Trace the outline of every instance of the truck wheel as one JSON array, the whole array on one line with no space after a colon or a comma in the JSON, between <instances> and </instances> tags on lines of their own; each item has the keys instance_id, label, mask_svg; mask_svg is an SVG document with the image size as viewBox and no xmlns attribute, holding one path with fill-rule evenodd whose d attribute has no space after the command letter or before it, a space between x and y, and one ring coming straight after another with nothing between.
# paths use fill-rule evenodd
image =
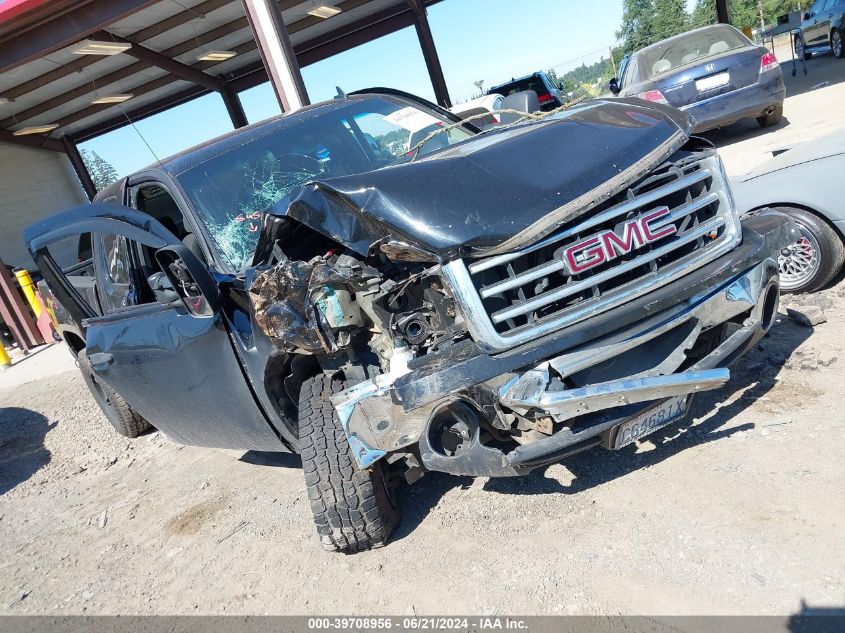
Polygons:
<instances>
[{"instance_id":1,"label":"truck wheel","mask_svg":"<svg viewBox=\"0 0 845 633\"><path fill-rule=\"evenodd\" d=\"M788 215L796 222L801 235L798 241L782 249L779 256L780 281L781 291L788 293L807 293L816 291L827 285L840 270L845 260L845 247L839 235L821 218L810 212L803 209L787 207L774 208Z\"/></svg>"},{"instance_id":2,"label":"truck wheel","mask_svg":"<svg viewBox=\"0 0 845 633\"><path fill-rule=\"evenodd\" d=\"M128 438L135 438L151 428L150 423L131 408L122 397L101 381L91 367L84 350L78 353L77 357L84 380L95 400L110 423L118 434Z\"/></svg>"},{"instance_id":3,"label":"truck wheel","mask_svg":"<svg viewBox=\"0 0 845 633\"><path fill-rule=\"evenodd\" d=\"M843 45L843 37L842 30L837 29L833 29L831 33L831 49L834 56L839 59L845 58L845 48Z\"/></svg>"},{"instance_id":4,"label":"truck wheel","mask_svg":"<svg viewBox=\"0 0 845 633\"><path fill-rule=\"evenodd\" d=\"M762 127L769 127L777 124L782 120L783 108L782 104L779 104L774 106L772 112L769 114L757 117L758 124Z\"/></svg>"},{"instance_id":5,"label":"truck wheel","mask_svg":"<svg viewBox=\"0 0 845 633\"><path fill-rule=\"evenodd\" d=\"M794 47L795 57L799 60L803 59L807 60L811 59L812 55L811 53L807 52L804 46L803 37L797 34L794 37Z\"/></svg>"},{"instance_id":6,"label":"truck wheel","mask_svg":"<svg viewBox=\"0 0 845 633\"><path fill-rule=\"evenodd\" d=\"M299 433L305 481L318 534L324 549L349 553L384 546L401 516L392 502L384 480L381 463L377 463L365 470L361 470L354 460L345 433L329 399L332 394L343 391L344 382L337 378L321 374L308 379L302 384L299 400Z\"/></svg>"}]
</instances>

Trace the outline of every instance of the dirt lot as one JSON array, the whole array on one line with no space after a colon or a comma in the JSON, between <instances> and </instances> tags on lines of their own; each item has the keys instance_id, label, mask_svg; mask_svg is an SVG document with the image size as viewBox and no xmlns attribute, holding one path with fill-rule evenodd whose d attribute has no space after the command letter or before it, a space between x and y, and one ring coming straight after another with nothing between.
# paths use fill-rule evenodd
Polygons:
<instances>
[{"instance_id":1,"label":"dirt lot","mask_svg":"<svg viewBox=\"0 0 845 633\"><path fill-rule=\"evenodd\" d=\"M405 519L391 545L356 557L322 552L315 537L297 457L243 454L176 446L156 432L130 442L113 434L60 345L28 358L0 377L0 613L194 614L199 613L508 613L791 614L804 602L816 608L845 605L845 460L845 416L842 412L842 369L845 365L845 281L825 292L793 300L793 307L808 312L821 308L827 320L811 329L782 316L765 341L732 369L733 378L724 390L698 397L690 420L670 426L639 446L614 453L596 449L518 480L465 479L430 475L404 493ZM811 135L819 104L842 104L841 84L795 96L787 104L788 124L763 134L745 127L713 134L726 151L731 172L758 159L787 132ZM816 107L801 98L812 93Z\"/></svg>"}]
</instances>

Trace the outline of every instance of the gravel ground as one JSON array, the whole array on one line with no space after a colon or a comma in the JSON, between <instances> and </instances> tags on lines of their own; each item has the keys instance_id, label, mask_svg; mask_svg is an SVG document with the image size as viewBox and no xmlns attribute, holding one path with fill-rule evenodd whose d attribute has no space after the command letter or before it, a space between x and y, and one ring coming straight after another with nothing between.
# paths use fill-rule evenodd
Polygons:
<instances>
[{"instance_id":1,"label":"gravel ground","mask_svg":"<svg viewBox=\"0 0 845 633\"><path fill-rule=\"evenodd\" d=\"M805 603L815 608L845 605L845 494L845 425L841 394L845 345L839 332L845 319L845 282L835 287L813 296L793 299L788 307L806 313L823 312L826 321L809 328L782 314L767 338L732 369L733 378L723 390L698 396L689 419L660 431L649 440L615 453L596 449L516 480L489 480L430 475L402 493L405 518L389 547L353 556L325 554L317 543L297 457L252 453L245 454L177 446L155 432L130 442L113 434L60 345L27 359L0 377L0 614L388 613L648 614L791 614Z\"/></svg>"},{"instance_id":2,"label":"gravel ground","mask_svg":"<svg viewBox=\"0 0 845 633\"><path fill-rule=\"evenodd\" d=\"M515 613L788 614L798 610L802 600L816 607L845 604L845 563L839 553L843 550L845 420L839 412L843 350L839 329L845 318L845 284L792 306L807 313L821 306L828 321L811 330L783 316L766 339L735 367L733 379L723 391L701 395L694 404L692 420L670 426L639 446L613 453L597 449L517 480L489 480L430 475L404 493L405 520L389 547L352 557L322 552L315 536L297 457L243 454L177 446L155 432L130 442L113 434L72 367L43 381L0 391L0 526L4 554L0 567L0 613L190 614L195 613Z\"/></svg>"}]
</instances>

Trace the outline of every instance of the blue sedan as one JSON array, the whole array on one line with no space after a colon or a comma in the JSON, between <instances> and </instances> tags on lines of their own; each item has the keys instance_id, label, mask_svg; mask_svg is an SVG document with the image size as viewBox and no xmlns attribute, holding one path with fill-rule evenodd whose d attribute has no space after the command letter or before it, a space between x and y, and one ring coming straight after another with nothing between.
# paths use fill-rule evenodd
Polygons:
<instances>
[{"instance_id":1,"label":"blue sedan","mask_svg":"<svg viewBox=\"0 0 845 633\"><path fill-rule=\"evenodd\" d=\"M619 96L637 97L674 106L691 114L695 120L695 133L725 126L744 118L754 117L763 128L777 124L782 118L785 89L782 72L774 54L764 47L755 45L742 33L729 25L717 24L688 32L659 42L625 57L620 66L620 78L611 79L610 90Z\"/></svg>"}]
</instances>

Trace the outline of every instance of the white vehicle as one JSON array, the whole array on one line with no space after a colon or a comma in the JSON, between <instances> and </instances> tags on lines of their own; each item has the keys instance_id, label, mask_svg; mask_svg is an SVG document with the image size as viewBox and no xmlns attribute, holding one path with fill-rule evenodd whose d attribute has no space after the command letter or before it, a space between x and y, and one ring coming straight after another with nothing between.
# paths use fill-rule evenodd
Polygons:
<instances>
[{"instance_id":1,"label":"white vehicle","mask_svg":"<svg viewBox=\"0 0 845 633\"><path fill-rule=\"evenodd\" d=\"M490 117L485 117L473 120L473 123L481 127L488 125L494 125L500 122L499 116L496 112L502 109L502 105L504 100L504 96L496 94L482 96L469 101L452 106L449 110L464 119L469 117L486 113L490 113Z\"/></svg>"}]
</instances>

